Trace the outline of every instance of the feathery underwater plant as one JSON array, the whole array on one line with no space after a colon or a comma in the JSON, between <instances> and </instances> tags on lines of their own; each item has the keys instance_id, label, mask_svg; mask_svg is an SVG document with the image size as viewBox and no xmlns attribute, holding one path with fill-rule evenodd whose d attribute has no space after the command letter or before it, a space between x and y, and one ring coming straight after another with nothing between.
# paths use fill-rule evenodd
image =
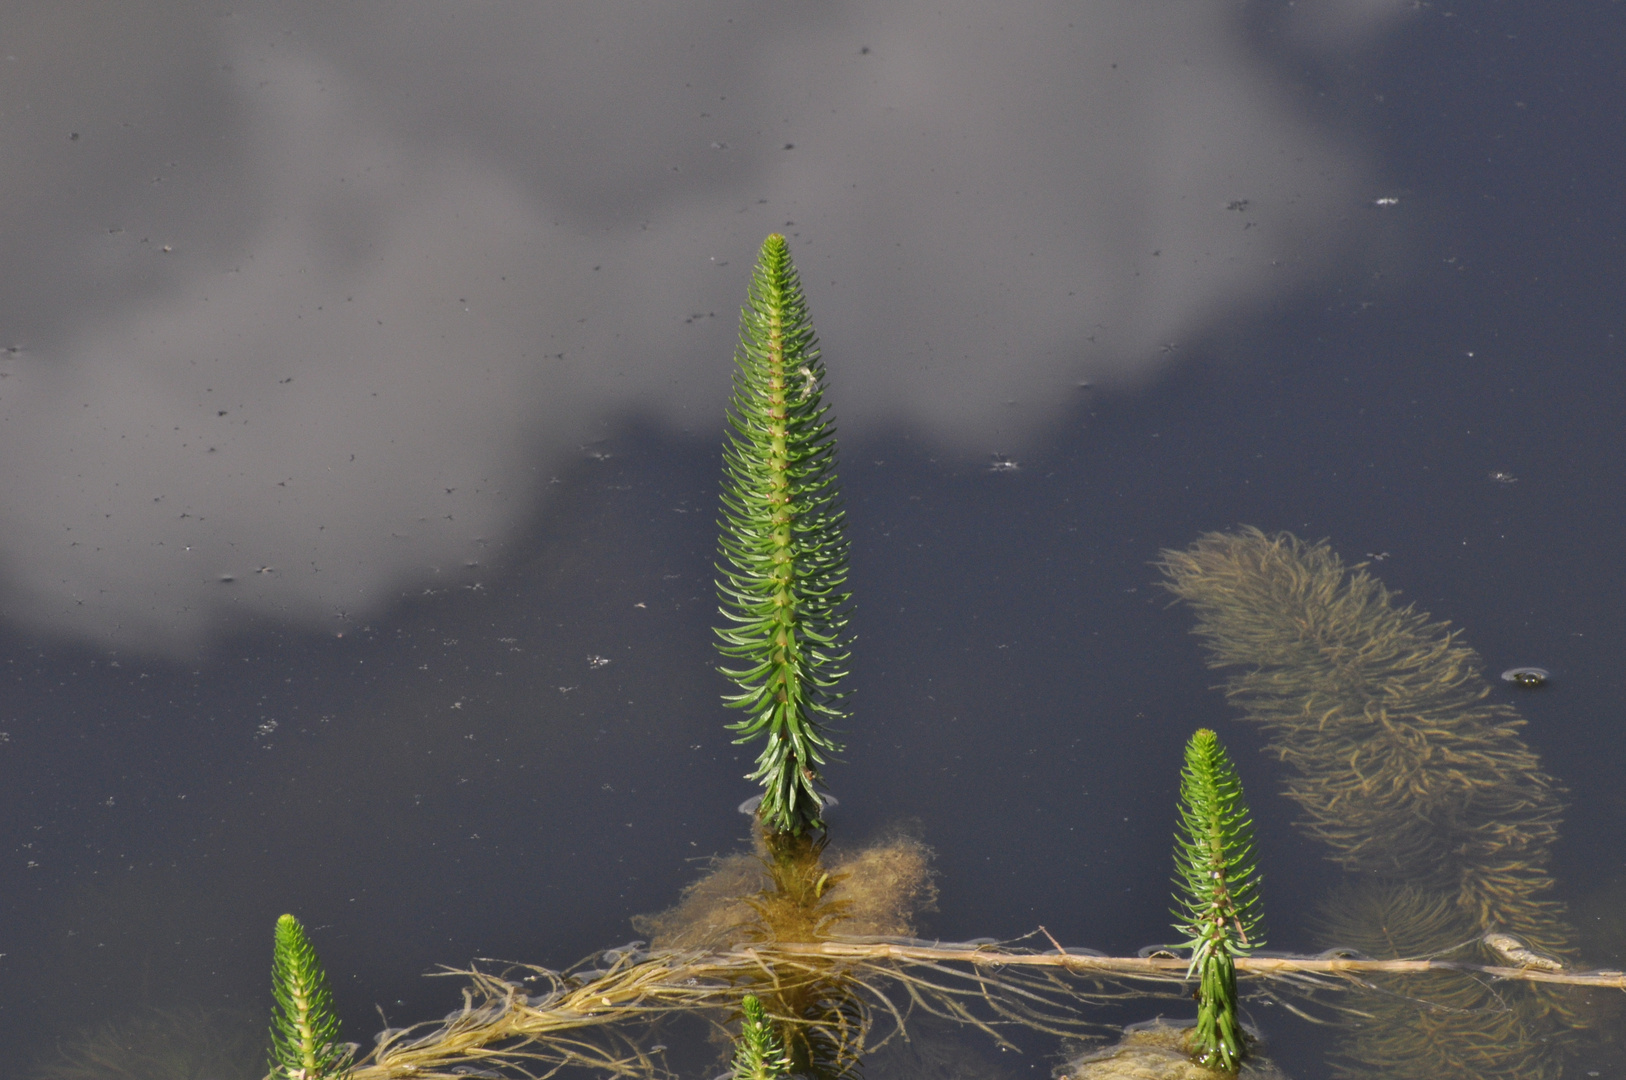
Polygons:
<instances>
[{"instance_id":1,"label":"feathery underwater plant","mask_svg":"<svg viewBox=\"0 0 1626 1080\"><path fill-rule=\"evenodd\" d=\"M743 1021L736 1043L731 1076L733 1080L775 1080L786 1075L790 1066L790 1060L774 1027L759 999L755 995L747 994L742 1001Z\"/></svg>"},{"instance_id":2,"label":"feathery underwater plant","mask_svg":"<svg viewBox=\"0 0 1626 1080\"><path fill-rule=\"evenodd\" d=\"M299 921L290 914L283 914L276 923L273 962L273 992L275 1003L271 1030L270 1073L271 1080L335 1080L346 1073L351 1050L338 1042L339 1026L333 1008L329 984L316 953Z\"/></svg>"},{"instance_id":3,"label":"feathery underwater plant","mask_svg":"<svg viewBox=\"0 0 1626 1080\"><path fill-rule=\"evenodd\" d=\"M1235 1072L1246 1054L1245 1039L1238 1016L1235 958L1261 945L1259 899L1251 819L1235 769L1214 732L1200 728L1187 743L1182 774L1180 818L1175 847L1178 931L1190 935L1186 945L1192 950L1187 977L1197 976L1199 1015L1192 1041L1195 1055L1203 1064Z\"/></svg>"},{"instance_id":4,"label":"feathery underwater plant","mask_svg":"<svg viewBox=\"0 0 1626 1080\"><path fill-rule=\"evenodd\" d=\"M847 544L837 485L834 430L822 399L823 366L800 283L783 236L772 233L762 245L742 312L724 465L717 588L726 625L717 629L720 653L742 666L721 669L741 690L724 701L749 715L730 726L740 745L765 735L766 743L749 778L760 782L765 790L757 813L767 829L794 834L823 827L819 767L839 749L824 725L843 716L837 687L847 655Z\"/></svg>"},{"instance_id":5,"label":"feathery underwater plant","mask_svg":"<svg viewBox=\"0 0 1626 1080\"><path fill-rule=\"evenodd\" d=\"M1161 553L1166 587L1192 607L1213 668L1230 668L1225 696L1267 734L1266 752L1289 767L1284 793L1303 811L1298 826L1327 845L1327 856L1392 899L1382 905L1361 901L1324 944L1372 949L1372 955L1391 958L1447 954L1478 934L1513 934L1535 951L1575 959L1576 933L1556 898L1550 855L1559 838L1562 788L1519 733L1525 722L1485 681L1483 658L1464 643L1461 631L1402 601L1362 564L1346 565L1328 543L1247 528L1203 534L1189 549ZM1362 998L1334 1076L1381 1075L1395 1080L1430 1080L1447 1075L1529 1078L1558 1075L1562 1052L1579 1029L1599 1022L1594 998L1546 981L1513 986L1462 976L1383 977ZM1465 923L1440 923L1418 897L1444 897L1462 913ZM1481 993L1494 996L1493 1017L1473 1003ZM1440 1003L1433 1009L1412 1008L1418 999Z\"/></svg>"}]
</instances>

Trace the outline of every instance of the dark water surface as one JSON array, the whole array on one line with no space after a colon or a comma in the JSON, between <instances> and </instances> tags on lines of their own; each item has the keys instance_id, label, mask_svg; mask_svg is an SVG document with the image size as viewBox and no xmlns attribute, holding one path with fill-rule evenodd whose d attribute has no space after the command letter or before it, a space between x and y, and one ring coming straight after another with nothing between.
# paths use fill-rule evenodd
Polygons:
<instances>
[{"instance_id":1,"label":"dark water surface","mask_svg":"<svg viewBox=\"0 0 1626 1080\"><path fill-rule=\"evenodd\" d=\"M0 373L7 478L0 542L0 1053L16 1069L144 1008L227 1007L263 1023L272 922L289 910L311 927L352 1036L444 1014L458 988L422 975L484 955L559 966L633 937L628 918L667 907L713 856L744 843L747 753L728 744L711 640L717 476L733 323L756 242L773 227L794 234L842 432L857 640L845 761L829 769L837 844L908 826L935 850L940 895L921 932L949 940L1032 931L1119 954L1169 939L1170 846L1181 746L1197 726L1213 726L1232 750L1257 815L1272 948L1315 951L1306 919L1340 875L1294 827L1279 768L1216 691L1185 610L1158 587L1157 553L1240 523L1320 539L1462 633L1491 673L1530 663L1553 673L1540 691L1494 686L1529 722L1522 734L1569 791L1555 870L1589 965L1626 967L1626 799L1623 434L1620 5L1361 5L1350 0L1318 24L1277 4L1128 6L1079 40L1059 6L776 14L698 3L652 27L634 12L524 20L461 9L456 27L424 8L316 18L276 4L98 25L37 8L0 17L10 190ZM1239 100L1238 130L1305 168L1206 158L1231 133L1151 108L1189 64L1267 86L1282 116ZM1255 1017L1293 1076L1326 1075L1327 1033L1268 1011ZM1049 1075L1056 1045L979 1065L990 1075ZM1602 1030L1580 1073L1621 1075L1619 1031ZM299 100L257 113L256 79L275 80ZM894 135L942 155L915 167L888 156ZM353 114L280 129L345 93ZM1129 203L1144 230L1091 232ZM168 41L179 75L130 56ZM352 202L322 172L329 166L370 191ZM350 328L315 309L368 304ZM625 91L573 48L629 74ZM1024 117L1022 84L1050 87Z\"/></svg>"}]
</instances>

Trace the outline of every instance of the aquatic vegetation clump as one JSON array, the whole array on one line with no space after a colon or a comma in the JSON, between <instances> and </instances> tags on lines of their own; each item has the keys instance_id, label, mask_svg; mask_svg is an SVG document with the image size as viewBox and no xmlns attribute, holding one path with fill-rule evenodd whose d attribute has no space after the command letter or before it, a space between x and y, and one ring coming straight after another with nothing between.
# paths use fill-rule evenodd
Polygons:
<instances>
[{"instance_id":1,"label":"aquatic vegetation clump","mask_svg":"<svg viewBox=\"0 0 1626 1080\"><path fill-rule=\"evenodd\" d=\"M1252 822L1235 769L1214 731L1200 728L1187 743L1181 781L1179 821L1175 850L1178 930L1189 938L1185 946L1191 950L1188 977L1198 980L1199 1017L1192 1035L1192 1050L1199 1061L1233 1073L1246 1055L1246 1037L1239 1018L1235 960L1263 944Z\"/></svg>"},{"instance_id":2,"label":"aquatic vegetation clump","mask_svg":"<svg viewBox=\"0 0 1626 1080\"><path fill-rule=\"evenodd\" d=\"M754 850L714 859L710 871L686 888L677 906L657 914L634 916L634 930L649 937L651 950L717 949L766 940L813 941L836 934L846 937L913 935L917 913L932 910L936 896L929 847L912 835L897 833L852 851L829 853L816 841L820 862L775 858L770 852L768 834L758 833Z\"/></svg>"},{"instance_id":3,"label":"aquatic vegetation clump","mask_svg":"<svg viewBox=\"0 0 1626 1080\"><path fill-rule=\"evenodd\" d=\"M799 279L784 236L774 233L763 242L742 313L724 462L718 591L726 626L717 629L721 654L733 665L722 670L741 690L724 701L748 715L730 726L740 744L764 740L752 778L764 787L759 817L772 828L793 833L822 828L821 767L838 750L827 725L842 718L840 683L848 655L847 543L837 484L834 428L823 400L824 368Z\"/></svg>"},{"instance_id":4,"label":"aquatic vegetation clump","mask_svg":"<svg viewBox=\"0 0 1626 1080\"><path fill-rule=\"evenodd\" d=\"M1189 1028L1166 1020L1157 1020L1127 1028L1122 1039L1108 1048L1092 1050L1072 1059L1057 1075L1057 1080L1218 1080L1238 1075L1193 1060L1188 1053ZM1285 1075L1269 1060L1251 1058L1242 1064L1239 1075L1255 1080L1285 1080Z\"/></svg>"},{"instance_id":5,"label":"aquatic vegetation clump","mask_svg":"<svg viewBox=\"0 0 1626 1080\"><path fill-rule=\"evenodd\" d=\"M1569 945L1547 865L1561 818L1557 784L1517 733L1523 722L1510 705L1486 700L1490 690L1479 657L1445 624L1403 605L1361 566L1346 567L1328 545L1245 529L1204 535L1187 551L1164 551L1161 563L1169 589L1193 607L1214 667L1239 667L1226 681L1226 695L1269 735L1269 750L1294 769L1285 791L1302 809L1304 831L1328 844L1329 857L1352 870L1376 874L1452 895L1477 927L1509 929L1551 952Z\"/></svg>"},{"instance_id":6,"label":"aquatic vegetation clump","mask_svg":"<svg viewBox=\"0 0 1626 1080\"><path fill-rule=\"evenodd\" d=\"M275 929L273 961L273 995L275 1002L271 1030L270 1075L273 1080L336 1080L345 1074L351 1050L339 1042L339 1024L333 1008L330 987L316 953L298 919L287 913L278 918Z\"/></svg>"},{"instance_id":7,"label":"aquatic vegetation clump","mask_svg":"<svg viewBox=\"0 0 1626 1080\"><path fill-rule=\"evenodd\" d=\"M721 949L770 946L780 942L813 943L837 938L912 934L914 915L934 899L928 848L913 836L895 835L844 856L825 861L826 835L782 833L765 827L756 832L755 851L718 860L711 872L688 888L679 904L665 913L634 918L635 929L650 936L652 949ZM817 1068L821 1076L839 1076L856 1069L870 1024L869 1007L846 974L836 966L805 965L784 973L766 967L746 980L776 1015L787 1019L785 1045L795 1071Z\"/></svg>"},{"instance_id":8,"label":"aquatic vegetation clump","mask_svg":"<svg viewBox=\"0 0 1626 1080\"><path fill-rule=\"evenodd\" d=\"M1361 566L1347 567L1327 545L1250 529L1203 535L1189 550L1163 552L1166 586L1194 609L1214 667L1237 668L1226 680L1226 695L1270 737L1266 748L1293 769L1285 790L1303 812L1301 827L1327 845L1329 859L1388 889L1384 905L1357 904L1328 943L1394 959L1440 957L1466 950L1480 963L1503 964L1485 945L1487 935L1511 934L1535 952L1570 957L1573 932L1565 923L1547 866L1561 815L1557 784L1517 733L1523 723L1510 705L1487 700L1490 690L1479 657L1444 623L1399 602ZM1559 1067L1549 1052L1581 1019L1574 996L1548 984L1489 991L1473 976L1434 973L1374 981L1380 992L1361 998L1345 1056L1390 1077L1547 1076Z\"/></svg>"}]
</instances>

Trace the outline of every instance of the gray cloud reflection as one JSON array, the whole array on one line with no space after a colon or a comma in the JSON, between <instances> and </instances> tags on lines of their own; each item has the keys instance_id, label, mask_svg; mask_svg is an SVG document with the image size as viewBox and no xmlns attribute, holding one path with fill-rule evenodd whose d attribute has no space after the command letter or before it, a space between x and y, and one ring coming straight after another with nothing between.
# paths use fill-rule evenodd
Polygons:
<instances>
[{"instance_id":1,"label":"gray cloud reflection","mask_svg":"<svg viewBox=\"0 0 1626 1080\"><path fill-rule=\"evenodd\" d=\"M0 334L23 347L0 357L0 611L25 626L132 650L191 652L245 618L327 628L340 610L365 618L407 589L453 579L536 508L550 474L611 418L633 410L674 427L719 425L735 316L754 249L768 230L790 233L821 331L844 432L906 426L959 453L1017 449L1064 413L1079 381L1126 385L1157 371L1167 343L1196 335L1220 315L1282 297L1347 252L1347 216L1365 192L1360 152L1317 127L1246 41L1233 3L899 3L863 5L601 4L574 10L423 7L251 8L252 18L216 18L200 9L147 18L114 4L103 21L46 8L13 17L1 74L17 107L0 119L8 155ZM1323 49L1364 40L1396 6L1350 0L1303 32Z\"/></svg>"}]
</instances>

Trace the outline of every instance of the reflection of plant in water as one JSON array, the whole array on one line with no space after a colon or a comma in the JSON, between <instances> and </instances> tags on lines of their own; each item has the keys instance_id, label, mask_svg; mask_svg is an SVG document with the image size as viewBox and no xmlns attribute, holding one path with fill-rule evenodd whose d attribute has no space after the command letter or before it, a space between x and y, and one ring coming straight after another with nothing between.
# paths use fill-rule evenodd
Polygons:
<instances>
[{"instance_id":1,"label":"reflection of plant in water","mask_svg":"<svg viewBox=\"0 0 1626 1080\"><path fill-rule=\"evenodd\" d=\"M1185 946L1191 949L1188 977L1197 977L1199 1017L1191 1038L1198 1061L1235 1072L1246 1052L1245 1037L1238 1014L1235 959L1261 945L1258 877L1255 871L1252 822L1235 769L1213 731L1201 729L1188 741L1181 783L1180 820L1176 843L1176 900L1183 921L1176 928L1190 937Z\"/></svg>"},{"instance_id":2,"label":"reflection of plant in water","mask_svg":"<svg viewBox=\"0 0 1626 1080\"><path fill-rule=\"evenodd\" d=\"M1349 1063L1335 1066L1335 1076L1420 1076L1419 1061L1435 1076L1494 1077L1542 1075L1547 1065L1531 1054L1547 1035L1526 1003L1528 996L1513 988L1499 988L1473 973L1442 971L1416 975L1371 975L1377 993L1362 995L1354 1005L1364 1015L1340 1050ZM1336 893L1323 908L1320 931L1324 939L1375 958L1401 958L1451 953L1486 962L1498 962L1483 947L1480 936L1463 911L1448 898L1405 885L1370 883Z\"/></svg>"},{"instance_id":3,"label":"reflection of plant in water","mask_svg":"<svg viewBox=\"0 0 1626 1080\"><path fill-rule=\"evenodd\" d=\"M1363 567L1347 568L1328 546L1246 529L1205 535L1187 551L1162 553L1168 588L1193 606L1214 666L1242 669L1227 679L1226 694L1270 734L1269 750L1295 768L1286 793L1302 807L1304 830L1328 844L1330 858L1369 877L1408 886L1376 924L1350 926L1362 934L1398 933L1408 916L1421 919L1403 954L1383 948L1373 955L1429 955L1494 932L1513 932L1540 951L1566 954L1571 938L1546 869L1560 814L1554 783L1516 732L1522 723L1509 705L1490 702L1478 656L1427 614L1399 604ZM1495 1012L1467 1014L1411 1007L1394 1009L1390 1024L1367 1023L1350 1051L1364 1063L1382 1062L1389 1076L1437 1077L1474 1060L1480 1075L1542 1075L1547 1066L1536 1052L1555 1022L1575 1019L1559 991L1532 986L1475 998ZM1431 920L1439 896L1456 915L1450 926ZM1495 1067L1473 1047L1504 1039ZM1459 982L1448 978L1429 984L1457 1000Z\"/></svg>"},{"instance_id":4,"label":"reflection of plant in water","mask_svg":"<svg viewBox=\"0 0 1626 1080\"><path fill-rule=\"evenodd\" d=\"M1309 545L1289 536L1268 537L1252 528L1233 534L1207 534L1186 552L1165 552L1162 564L1170 589L1194 607L1214 665L1246 668L1227 679L1226 694L1270 734L1269 750L1296 769L1286 792L1305 811L1304 829L1330 846L1330 857L1351 869L1389 875L1451 894L1481 928L1504 927L1550 950L1566 948L1568 932L1556 922L1561 905L1543 896L1553 885L1546 868L1560 813L1553 781L1516 733L1522 722L1510 705L1488 702L1480 661L1445 625L1395 601L1362 567L1347 569L1325 543Z\"/></svg>"},{"instance_id":5,"label":"reflection of plant in water","mask_svg":"<svg viewBox=\"0 0 1626 1080\"><path fill-rule=\"evenodd\" d=\"M784 237L774 233L763 242L742 315L725 468L718 590L729 625L718 630L722 655L741 666L723 670L741 689L726 702L749 715L732 726L744 744L760 736L766 740L751 778L764 786L758 814L770 828L793 833L822 827L819 768L837 747L825 730L825 722L840 717L838 685L846 658L847 548L836 482L834 432L821 397L824 370L799 280Z\"/></svg>"},{"instance_id":6,"label":"reflection of plant in water","mask_svg":"<svg viewBox=\"0 0 1626 1080\"><path fill-rule=\"evenodd\" d=\"M32 1080L259 1080L262 1030L259 1019L241 1014L190 1009L149 1009L117 1023L107 1023L59 1046L56 1059L36 1066L30 1074Z\"/></svg>"}]
</instances>

